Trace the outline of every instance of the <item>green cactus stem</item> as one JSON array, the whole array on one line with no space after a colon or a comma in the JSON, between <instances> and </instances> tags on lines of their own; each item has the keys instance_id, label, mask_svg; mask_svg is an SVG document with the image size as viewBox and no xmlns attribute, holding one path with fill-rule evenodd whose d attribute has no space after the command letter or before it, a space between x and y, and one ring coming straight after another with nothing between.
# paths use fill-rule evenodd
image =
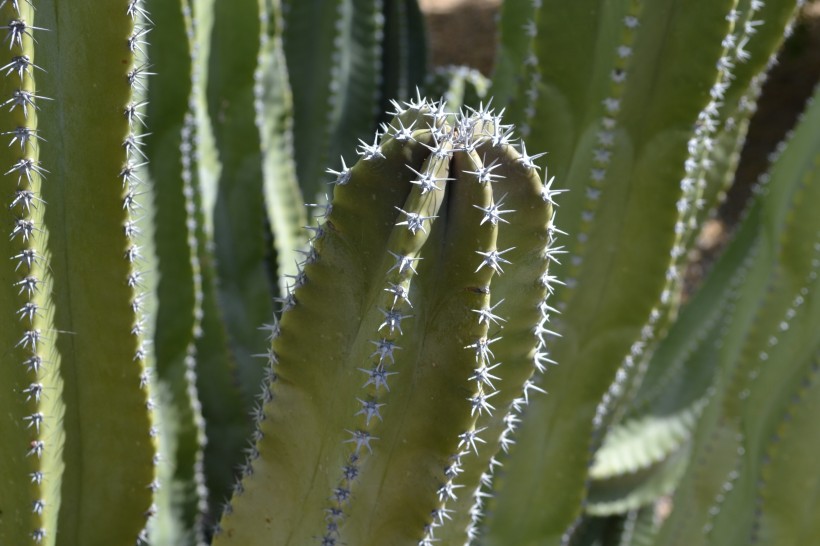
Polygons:
<instances>
[{"instance_id":1,"label":"green cactus stem","mask_svg":"<svg viewBox=\"0 0 820 546\"><path fill-rule=\"evenodd\" d=\"M805 515L807 510L816 513L817 505L811 494L804 498L805 509L785 513L772 505L770 498L801 495L816 484L810 480L798 482L789 478L791 471L781 474L783 457L792 458L796 468L804 466L817 446L806 428L801 446L794 442L793 430L817 419L816 406L806 394L816 382L818 345L816 332L820 324L820 300L815 289L820 271L820 223L814 209L820 194L818 170L820 151L820 103L815 92L814 102L758 191L757 202L740 233L751 232L755 242L750 245L739 237L731 246L747 244L749 265L737 290L736 301L727 309L730 319L718 345L715 386L711 389L709 403L694 435L689 467L673 499L676 509L661 529L658 544L797 544L796 536L811 542L817 539L816 527ZM786 444L792 446L787 456L783 450Z\"/></svg>"},{"instance_id":2,"label":"green cactus stem","mask_svg":"<svg viewBox=\"0 0 820 546\"><path fill-rule=\"evenodd\" d=\"M681 219L692 204L680 182L685 178L690 141L696 136L697 122L710 101L709 89L726 70L722 44L733 28L727 16L735 6L735 1L700 1L680 11L676 2L623 1L578 3L544 0L532 18L535 70L523 65L520 74L533 73L518 89L517 101L526 103L521 122L530 125L528 144L549 150L552 172L569 191L562 204L568 258L552 271L567 285L556 290L556 306L563 314L552 328L562 336L552 345L552 358L557 362L541 386L551 394L540 398L525 414L518 442L496 488L498 503L490 505L487 544L559 544L569 541L585 503L590 457L598 446L636 367L674 311L680 279L676 261L682 250ZM701 37L693 48L692 35Z\"/></svg>"},{"instance_id":3,"label":"green cactus stem","mask_svg":"<svg viewBox=\"0 0 820 546\"><path fill-rule=\"evenodd\" d=\"M66 435L61 454L65 463L57 528L61 544L131 544L138 538L151 511L155 481L155 445L148 377L149 351L145 338L152 331L142 313L150 308L150 284L141 256L152 256L150 232L142 222L142 214L150 204L141 176L141 129L144 113L141 95L150 73L142 51L147 22L144 5L136 0L111 2L38 3L36 13L40 25L50 30L36 36L43 72L38 75L38 87L48 90L50 100L39 103L40 162L50 172L42 191L51 252L50 267L53 277L54 332L50 333L60 354L59 374L64 381L63 400L66 408L61 423Z\"/></svg>"},{"instance_id":4,"label":"green cactus stem","mask_svg":"<svg viewBox=\"0 0 820 546\"><path fill-rule=\"evenodd\" d=\"M487 109L456 116L452 126L441 105L420 100L397 109L388 133L360 147L360 161L337 172L333 198L313 236L293 293L286 298L271 350L271 368L258 413L258 432L243 477L221 522L215 545L310 544L408 545L464 542L470 539L470 519L453 526L448 520L455 507L474 504L482 477L508 426L506 416L525 403L522 387L535 371L536 353L543 350L544 299L550 279L546 274L552 237L552 192L541 181L532 158L511 146L511 129Z\"/></svg>"},{"instance_id":5,"label":"green cactus stem","mask_svg":"<svg viewBox=\"0 0 820 546\"><path fill-rule=\"evenodd\" d=\"M311 70L290 70L290 81L294 94L294 133L297 176L306 200L311 203L319 200L326 190L324 165L343 155L348 162L353 161L352 150L358 139L367 139L373 132L378 114L384 27L383 0L335 0L320 3L300 0L283 0L284 22L284 49L289 67L311 66Z\"/></svg>"}]
</instances>

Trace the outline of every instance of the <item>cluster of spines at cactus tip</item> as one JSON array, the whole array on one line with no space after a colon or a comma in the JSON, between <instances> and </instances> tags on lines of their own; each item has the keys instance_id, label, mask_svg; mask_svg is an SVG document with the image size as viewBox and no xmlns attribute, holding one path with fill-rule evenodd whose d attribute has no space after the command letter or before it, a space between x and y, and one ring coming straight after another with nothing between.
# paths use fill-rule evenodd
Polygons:
<instances>
[{"instance_id":1,"label":"cluster of spines at cactus tip","mask_svg":"<svg viewBox=\"0 0 820 546\"><path fill-rule=\"evenodd\" d=\"M22 305L17 311L20 338L13 350L23 357L20 363L31 377L31 382L19 393L29 413L25 418L25 428L32 433L29 444L20 447L32 461L30 478L36 492L30 506L36 521L42 522L42 514L46 508L43 494L43 481L47 479L41 469L40 461L49 447L46 436L48 416L42 412L41 401L45 395L43 381L47 365L47 355L42 354L44 337L51 334L40 329L42 317L40 303L47 264L41 248L43 211L45 204L41 197L40 186L47 172L39 163L39 145L42 140L37 129L37 102L46 98L36 94L35 72L41 69L26 52L35 42L34 33L45 30L31 24L34 8L30 2L22 0L5 0L0 3L0 9L11 18L5 27L6 33L4 44L8 44L6 62L0 69L3 77L14 80L12 95L4 100L0 106L22 114L23 123L16 127L4 127L2 135L10 139L9 147L16 150L19 145L19 159L11 165L7 165L4 174L15 179L16 187L10 202L9 211L14 219L9 239L15 242L13 260L17 274L14 282ZM31 530L31 539L39 544L46 538L46 529L41 525Z\"/></svg>"},{"instance_id":2,"label":"cluster of spines at cactus tip","mask_svg":"<svg viewBox=\"0 0 820 546\"><path fill-rule=\"evenodd\" d=\"M142 198L140 173L147 163L147 157L142 150L143 145L141 132L145 126L145 117L143 112L146 102L142 97L146 90L147 78L152 75L147 59L146 38L151 28L151 20L142 0L128 0L124 15L133 21L132 30L124 45L132 56L133 63L127 70L124 83L131 88L130 101L123 106L122 114L128 123L129 131L122 144L126 154L125 162L119 174L119 178L123 188L122 207L126 214L123 230L128 242L124 257L130 266L126 283L132 291L130 306L134 319L131 333L138 341L133 360L141 365L143 370L140 376L140 386L148 392L146 405L149 412L153 412L154 402L150 395L152 382L151 369L146 364L148 349L145 337L145 324L147 320L143 308L144 301L147 296L144 292L141 249L139 244L142 207L140 203ZM146 526L137 538L137 544L148 543ZM152 504L145 515L148 521L156 512L156 506ZM156 479L147 486L153 491L157 491L160 484ZM153 438L159 435L156 426L151 426L150 433ZM160 463L159 455L154 455L154 466Z\"/></svg>"}]
</instances>

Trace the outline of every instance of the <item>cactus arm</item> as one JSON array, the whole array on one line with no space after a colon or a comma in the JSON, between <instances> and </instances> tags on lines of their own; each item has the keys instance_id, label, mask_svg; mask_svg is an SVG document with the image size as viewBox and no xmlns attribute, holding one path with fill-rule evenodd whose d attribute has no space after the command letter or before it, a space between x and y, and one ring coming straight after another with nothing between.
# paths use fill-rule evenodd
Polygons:
<instances>
[{"instance_id":1,"label":"cactus arm","mask_svg":"<svg viewBox=\"0 0 820 546\"><path fill-rule=\"evenodd\" d=\"M191 72L191 59L182 6L175 2L151 2L146 5L155 24L148 47L156 74L149 88L147 116L151 121L151 132L144 137L146 155L151 158L149 173L153 183L155 242L157 262L154 268L158 272L156 330L154 339L159 420L161 462L159 468L161 486L156 497L157 512L148 530L152 544L173 544L184 546L205 543L201 533L206 494L202 467L204 428L196 387L194 339L200 329L201 305L201 274L197 251L196 229L190 167L186 169L183 149L192 145L183 138L192 80L178 76Z\"/></svg>"},{"instance_id":2,"label":"cactus arm","mask_svg":"<svg viewBox=\"0 0 820 546\"><path fill-rule=\"evenodd\" d=\"M541 288L525 297L522 314L532 318L526 330L539 321L544 285L540 283L548 261L543 251L548 240L549 204L542 197L543 186L533 167L512 165L520 157L505 141L502 152L483 148L493 135L482 115L460 116L452 129L442 124L445 113L432 113L426 101L402 111L379 146L362 145L363 159L339 175L332 204L316 237L293 296L289 297L272 346L272 380L265 394L257 448L251 453L248 470L223 521L216 545L271 540L285 545L311 542L410 545L429 542L449 534L464 542L465 530L446 529L445 516L458 502L472 504L480 473L461 473L485 442L497 449L499 431L485 439L480 420L495 411L496 387L481 379L481 370L492 365L496 340L489 337L492 289L497 284L512 292L503 276L514 250L522 263L509 265L513 285ZM527 220L509 231L516 248L500 249L496 242L506 223L486 220L499 191L513 193ZM436 128L408 132L401 129L426 116ZM534 366L530 353L523 364L528 378ZM496 165L510 176L503 182L497 181ZM509 385L509 397L520 396L520 385ZM293 434L303 438L306 429L311 442L295 441ZM328 340L324 343L308 342L318 334ZM331 282L345 271L346 283ZM262 529L254 521L271 521ZM493 153L503 160L495 164Z\"/></svg>"},{"instance_id":3,"label":"cactus arm","mask_svg":"<svg viewBox=\"0 0 820 546\"><path fill-rule=\"evenodd\" d=\"M457 65L438 67L428 75L425 84L425 91L428 95L442 97L451 111L456 112L465 107L475 109L480 108L488 97L489 80L478 71L465 66Z\"/></svg>"},{"instance_id":4,"label":"cactus arm","mask_svg":"<svg viewBox=\"0 0 820 546\"><path fill-rule=\"evenodd\" d=\"M765 453L769 462L762 467L758 505L761 510L751 538L756 544L789 546L816 542L820 536L817 517L818 505L816 500L819 487L816 469L816 425L820 409L820 383L818 379L819 355L815 355L811 368L803 380L789 408L776 429L776 441L771 442Z\"/></svg>"},{"instance_id":5,"label":"cactus arm","mask_svg":"<svg viewBox=\"0 0 820 546\"><path fill-rule=\"evenodd\" d=\"M189 38L192 55L192 78L193 94L191 98L194 116L197 148L196 174L199 180L200 195L204 224L204 231L213 241L214 227L214 219L219 183L222 167L217 150L214 128L208 106L208 89L210 78L211 39L214 23L214 0L187 0L185 5L189 8L186 12L186 21L190 30Z\"/></svg>"},{"instance_id":6,"label":"cactus arm","mask_svg":"<svg viewBox=\"0 0 820 546\"><path fill-rule=\"evenodd\" d=\"M534 40L537 30L537 18L540 14L537 0L509 0L502 3L498 28L499 35L490 94L499 104L510 105L511 121L520 123L525 117L526 100L523 90L532 82L527 79L537 72Z\"/></svg>"},{"instance_id":7,"label":"cactus arm","mask_svg":"<svg viewBox=\"0 0 820 546\"><path fill-rule=\"evenodd\" d=\"M745 280L759 241L757 223L760 216L759 202L748 213L748 217L734 237L733 242L721 257L700 289L683 309L668 333L652 354L644 380L635 394L626 418L609 429L600 449L596 452L594 466L590 469L591 489L595 489L598 481L647 469L672 456L689 442L705 404L709 401L709 388L715 382L718 365L717 349L733 317L732 310L738 299L738 288Z\"/></svg>"},{"instance_id":8,"label":"cactus arm","mask_svg":"<svg viewBox=\"0 0 820 546\"><path fill-rule=\"evenodd\" d=\"M42 198L49 203L45 218L54 249L50 266L54 276L54 310L66 410L63 420L66 438L62 453L66 464L58 525L62 544L100 544L133 543L145 525L145 517L151 506L155 448L146 379L146 348L141 332L140 303L148 296L141 294L135 231L139 185L138 174L128 167L141 162L133 148L124 144L141 123L138 115L128 119L129 106L135 104L135 93L145 86L148 70L129 48L129 40L137 31L134 19L140 19L142 4L123 1L102 5L98 2L78 2L40 5L36 13L49 32L38 39L44 73L39 79L54 99L40 106L40 133L51 145L41 147L41 160L51 173ZM141 251L152 252L149 245Z\"/></svg>"},{"instance_id":9,"label":"cactus arm","mask_svg":"<svg viewBox=\"0 0 820 546\"><path fill-rule=\"evenodd\" d=\"M738 359L732 383L727 390L724 412L728 420L740 419L744 451L738 478L719 506L720 510L712 523L712 543L740 544L747 542L758 517L744 493L755 489L760 478L761 462L783 415L790 411L789 407L800 388L800 383L810 372L820 345L815 334L820 326L820 301L815 297L820 260L820 222L817 218L814 205L820 198L820 135L816 129L820 113L820 108L815 103L807 112L787 149L773 168L771 174L773 186L783 185L788 188L786 205L779 211L771 209L764 219L764 229L773 234L779 232L779 237L770 241L778 246L772 277ZM780 193L773 189L772 197Z\"/></svg>"},{"instance_id":10,"label":"cactus arm","mask_svg":"<svg viewBox=\"0 0 820 546\"><path fill-rule=\"evenodd\" d=\"M242 0L230 3L216 2L214 6L207 89L209 115L212 122L221 170L217 196L213 211L215 264L219 280L218 288L231 348L237 363L240 384L248 413L262 379L263 360L254 356L265 352L265 334L258 327L271 321L276 282L269 268L270 246L265 233L265 202L257 196L263 195L262 156L254 106L254 80L261 36L258 1Z\"/></svg>"},{"instance_id":11,"label":"cactus arm","mask_svg":"<svg viewBox=\"0 0 820 546\"><path fill-rule=\"evenodd\" d=\"M374 446L373 456L362 463L362 476L351 490L358 497L349 506L349 520L341 534L341 540L366 544L414 544L435 532L427 526L437 525L432 511L449 508L452 498L445 492L458 483L458 478L447 470L470 456L458 437L462 432L473 431L479 411L471 411L470 399L479 393L468 381L476 365L476 350L467 346L486 338L487 328L471 310L485 308L490 296L487 289L495 272L491 267L476 268L482 258L476 253L495 251L497 226L480 223L483 213L471 205L486 207L492 203L490 183L481 184L475 175L467 173L482 161L474 153L454 152L452 161L428 158L426 172L433 172L438 179L450 174L454 180L442 184L447 197L436 196L436 209L428 206L424 216L436 215L429 238L419 250L418 276L410 284L413 317L408 321L397 341L411 350L397 357L393 370L399 373L383 408L384 425L374 427L379 440ZM425 198L418 187L414 187L403 210L418 210L407 206ZM447 426L433 427L429 425L447 415ZM409 407L414 409L412 418L405 417ZM405 444L419 447L412 450L404 449ZM410 382L398 376L413 377ZM453 396L453 389L462 396Z\"/></svg>"},{"instance_id":12,"label":"cactus arm","mask_svg":"<svg viewBox=\"0 0 820 546\"><path fill-rule=\"evenodd\" d=\"M305 197L310 201L321 199L327 178L323 171L325 165L343 155L348 165L354 160L350 153L359 139L367 140L372 133L377 116L382 28L382 0L337 0L326 2L286 0L283 5L285 9L284 43L288 66L311 66L311 70L291 71L291 84L294 95L294 133L297 176Z\"/></svg>"},{"instance_id":13,"label":"cactus arm","mask_svg":"<svg viewBox=\"0 0 820 546\"><path fill-rule=\"evenodd\" d=\"M714 213L714 208L725 199L725 193L732 181L748 127L749 120L756 109L756 104L769 69L776 61L775 55L781 47L785 38L790 35L800 2L793 0L769 0L752 10L750 6L738 7L744 24L739 25L735 33L735 54L738 60L723 101L725 105L721 109L720 124L715 146L708 158L714 166L704 165L706 179L703 185L703 205L699 212L698 225L707 216Z\"/></svg>"},{"instance_id":14,"label":"cactus arm","mask_svg":"<svg viewBox=\"0 0 820 546\"><path fill-rule=\"evenodd\" d=\"M362 387L367 376L357 369L367 367L374 346L366 339L360 341L355 351L349 345L356 340L366 310L361 307L384 288L373 289L368 280L380 273L390 230L381 229L395 223L396 207L402 207L409 191L412 172L404 166L405 162L420 167L425 149L419 144L406 147L395 141L385 152L385 172L400 174L391 184L385 184L380 174L365 161L350 169L351 183L339 186L334 195L332 214L315 243L304 269L305 284L297 289L278 327L280 334L274 341L275 381L269 388L264 420L260 422L259 459L253 462L253 477L245 478L222 522L215 544L250 543L272 541L283 544L307 544L324 534L326 513L351 446L345 443L351 436L345 430L358 430L357 398L367 394ZM382 206L365 209L371 213L363 217L358 206L362 199L373 200ZM261 534L254 523L265 519L275 522ZM331 406L327 414L309 400L321 401ZM348 309L342 313L329 313L326 301L336 302L330 309ZM332 282L343 272L350 281L343 284ZM304 346L323 350L318 353L305 353ZM316 343L317 334L325 339L323 343ZM329 468L326 474L316 470Z\"/></svg>"},{"instance_id":15,"label":"cactus arm","mask_svg":"<svg viewBox=\"0 0 820 546\"><path fill-rule=\"evenodd\" d=\"M44 222L46 204L40 186L50 183L39 156L41 141L38 110L47 99L39 97L47 93L41 81L42 69L34 36L45 32L41 29L27 29L15 40L10 22L2 31L9 44L3 46L0 63L7 66L0 75L0 96L4 104L0 117L0 132L5 145L0 146L0 164L4 173L0 201L0 318L0 381L4 391L0 396L0 458L2 462L0 496L0 544L54 544L61 499L62 451L64 441L62 379L59 372L61 361L55 346L57 332L54 327L54 303L51 297L52 287L48 227ZM31 26L43 26L31 5L21 2L17 7L7 2L0 7L0 17L5 22L22 21ZM33 94L32 103L14 105L14 94L22 92ZM22 262L21 257L30 252L35 252L32 263ZM25 171L17 170L29 160L33 168ZM27 59L28 63L15 66L14 59Z\"/></svg>"},{"instance_id":16,"label":"cactus arm","mask_svg":"<svg viewBox=\"0 0 820 546\"><path fill-rule=\"evenodd\" d=\"M725 185L721 180L730 180L739 156L739 149L767 67L794 12L794 3L789 0L768 2L742 0L726 17L732 24L732 31L721 42L722 50L717 77L709 91L710 100L698 117L696 128L687 145L689 156L684 163L685 175L680 184L683 195L678 205L680 214L675 226L676 238L672 251L673 261L667 273L667 281L662 293L661 304L654 309L641 335L640 344L651 347L664 335L675 315L683 285L688 253L705 218L714 208ZM627 406L620 401L629 399L642 380L652 351L639 355L629 354L616 375L623 378L611 386L599 410L604 414L603 422L615 422L621 418Z\"/></svg>"},{"instance_id":17,"label":"cactus arm","mask_svg":"<svg viewBox=\"0 0 820 546\"><path fill-rule=\"evenodd\" d=\"M543 304L549 290L545 275L550 258L552 203L535 166L527 162L515 148L507 143L493 143L488 139L478 146L476 152L486 165L495 163L498 167L492 172L500 177L494 184L494 205L503 212L499 216L510 219L509 224L499 220L498 249L512 248L506 256L515 266L493 280L491 295L492 318L484 318L490 324L489 336L496 340L492 346L496 367L487 372L493 376L485 387L492 391L492 403L496 409L478 416L474 429L482 431L472 454L462 460L459 482L468 485L446 508L452 511L435 532L435 537L445 543L462 544L473 540L479 533L486 498L491 495L490 483L498 469L496 457L500 449L506 451L513 442L511 436L518 421L518 414L530 396L539 395L530 382L537 367L536 355L543 347L538 340L543 340L547 309Z\"/></svg>"},{"instance_id":18,"label":"cactus arm","mask_svg":"<svg viewBox=\"0 0 820 546\"><path fill-rule=\"evenodd\" d=\"M750 119L756 108L756 103L769 69L775 61L775 57L790 29L797 12L795 0L771 0L764 2L753 2L745 0L737 7L738 19L728 44L727 53L733 57L732 77L719 82L719 89L714 89L720 101L717 118L708 140L703 141L695 155L698 164L691 177L695 182L693 199L698 205L685 221L692 226L702 225L703 220L714 213L716 208L723 200L726 192L733 179ZM693 228L684 245L690 248L697 234Z\"/></svg>"},{"instance_id":19,"label":"cactus arm","mask_svg":"<svg viewBox=\"0 0 820 546\"><path fill-rule=\"evenodd\" d=\"M663 272L670 266L682 173L691 126L708 99L703 92L715 80L722 39L730 28L724 18L733 2L704 2L669 20L671 5L625 3L592 9L571 4L543 3L553 16L539 18L539 58L557 50L574 52L542 67L543 85L536 106L538 123L532 127L530 143L550 151L551 171L571 190L561 204L563 214L570 218L562 228L576 236L567 249L573 258L557 266L559 278L567 278L569 286L557 295L567 303L552 352L559 365L552 369L545 385L551 396L536 400L530 408L500 488L498 507L490 521L490 543L535 541L546 544L557 543L579 512L586 473L585 456L591 442L580 430L592 431L598 405L618 366L617 360L629 354L664 290ZM705 47L691 48L690 34L701 36ZM555 490L567 495L560 503L553 500ZM593 67L592 73L575 70L578 65ZM549 389L550 382L574 388ZM585 46L588 33L600 37ZM677 87L682 80L688 82L686 91ZM581 22L567 26L569 20Z\"/></svg>"},{"instance_id":20,"label":"cactus arm","mask_svg":"<svg viewBox=\"0 0 820 546\"><path fill-rule=\"evenodd\" d=\"M293 157L293 99L290 88L285 56L282 47L282 17L280 0L260 0L262 35L256 79L257 121L260 133L267 214L272 230L277 259L277 269L279 277L279 292L283 294L287 291L287 277L295 275L297 267L292 255L306 244L303 228L308 222L303 198L296 177L296 168Z\"/></svg>"},{"instance_id":21,"label":"cactus arm","mask_svg":"<svg viewBox=\"0 0 820 546\"><path fill-rule=\"evenodd\" d=\"M416 0L383 1L384 11L384 42L382 50L382 75L380 111L387 112L391 110L390 100L407 101L412 99L416 89L422 86L427 72L427 44L424 18ZM385 114L382 121L389 122L389 116Z\"/></svg>"},{"instance_id":22,"label":"cactus arm","mask_svg":"<svg viewBox=\"0 0 820 546\"><path fill-rule=\"evenodd\" d=\"M761 243L735 307L735 318L724 338L720 356L721 377L710 418L703 421L697 436L702 439L717 427L731 431L738 445L734 465L711 487L711 498L693 497L691 488L685 486L676 494L675 503L690 507L680 515L673 514L662 530L662 544L682 543L747 544L755 524L754 492L761 470L761 460L777 425L777 418L785 413L800 380L811 368L817 340L806 334L817 329L818 307L809 287L816 277L819 227L810 203L817 198L817 121L820 110L815 103L807 112L797 131L772 169L769 182L761 196L762 205L759 228ZM702 460L704 451L711 449L706 442L696 441L692 461ZM683 485L703 471L701 464L693 463Z\"/></svg>"}]
</instances>

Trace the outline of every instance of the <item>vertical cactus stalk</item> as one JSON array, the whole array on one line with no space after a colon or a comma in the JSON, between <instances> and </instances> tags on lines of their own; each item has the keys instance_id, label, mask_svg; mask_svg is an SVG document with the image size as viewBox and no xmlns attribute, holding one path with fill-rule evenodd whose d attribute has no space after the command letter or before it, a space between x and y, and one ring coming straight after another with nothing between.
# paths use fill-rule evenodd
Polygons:
<instances>
[{"instance_id":1,"label":"vertical cactus stalk","mask_svg":"<svg viewBox=\"0 0 820 546\"><path fill-rule=\"evenodd\" d=\"M359 163L338 170L333 199L317 227L293 293L286 298L270 352L271 368L258 413L259 427L243 478L221 523L215 544L428 545L449 536L467 542L469 520L448 521L461 505L473 505L482 477L508 423L506 416L522 396L521 389L534 370L547 284L548 246L551 240L551 193L544 187L530 157L519 153L507 139L512 131L488 110L457 116L451 126L442 106L419 100L405 107L395 104L397 116L374 144L362 143ZM495 291L514 300L501 306Z\"/></svg>"},{"instance_id":2,"label":"vertical cactus stalk","mask_svg":"<svg viewBox=\"0 0 820 546\"><path fill-rule=\"evenodd\" d=\"M52 100L40 104L38 133L45 141L40 150L40 162L50 173L42 192L52 251L50 269L54 277L53 304L56 344L60 357L59 373L63 380L65 441L62 450L66 468L63 478L58 526L62 544L133 544L145 526L155 486L155 445L149 393L148 355L145 334L150 328L142 311L150 306L140 259L152 254L150 239L141 237L141 209L145 192L140 180L142 107L140 96L150 72L143 57L147 13L139 0L104 2L39 3L36 13L49 32L37 37L43 69L41 79Z\"/></svg>"},{"instance_id":3,"label":"vertical cactus stalk","mask_svg":"<svg viewBox=\"0 0 820 546\"><path fill-rule=\"evenodd\" d=\"M293 256L296 251L302 250L306 243L303 227L308 223L304 201L296 177L296 166L294 160L293 121L293 98L290 87L286 61L282 44L283 22L281 0L259 0L261 28L260 47L255 89L257 124L259 128L264 180L265 200L268 220L271 224L277 259L277 269L279 277L279 293L284 294L287 290L287 281L297 270Z\"/></svg>"},{"instance_id":4,"label":"vertical cactus stalk","mask_svg":"<svg viewBox=\"0 0 820 546\"><path fill-rule=\"evenodd\" d=\"M312 70L291 70L290 81L294 94L294 131L297 177L308 202L319 200L325 189L324 165L343 154L349 164L352 160L350 151L359 139L367 139L374 129L378 113L381 78L379 70L382 59L382 38L384 21L382 0L336 0L321 3L298 0L284 0L284 46L288 67L311 66Z\"/></svg>"},{"instance_id":5,"label":"vertical cactus stalk","mask_svg":"<svg viewBox=\"0 0 820 546\"><path fill-rule=\"evenodd\" d=\"M257 66L262 29L259 0L238 0L234 2L195 2L194 19L202 18L209 23L198 29L199 33L210 32L211 47L201 62L207 64L207 73L198 71L201 80L196 83L205 87L208 111L215 146L208 160L218 162L219 170L215 196L211 209L203 212L213 219L213 249L218 280L217 288L233 355L236 360L239 378L247 415L251 411L255 394L263 376L264 361L254 356L265 352L266 338L259 326L270 321L274 313L273 299L276 294L277 281L271 271L273 253L270 238L265 229L266 213L263 179L263 162L255 101ZM202 179L204 188L211 181Z\"/></svg>"},{"instance_id":6,"label":"vertical cactus stalk","mask_svg":"<svg viewBox=\"0 0 820 546\"><path fill-rule=\"evenodd\" d=\"M0 18L4 23L0 75L0 133L7 144L0 147L0 168L4 174L0 188L0 315L0 383L4 390L0 398L0 456L3 466L0 476L4 484L0 492L0 543L17 545L53 543L59 510L64 441L62 379L59 373L60 356L55 349L57 333L54 327L55 304L51 297L52 289L48 226L44 223L46 204L42 189L47 172L40 159L40 150L43 143L38 112L45 99L40 80L44 68L38 67L35 34L41 35L45 29L36 26L34 8L29 2L3 1L0 5Z\"/></svg>"},{"instance_id":7,"label":"vertical cactus stalk","mask_svg":"<svg viewBox=\"0 0 820 546\"><path fill-rule=\"evenodd\" d=\"M146 157L152 157L147 172L153 183L150 194L153 201L155 234L158 308L156 314L155 357L160 453L162 458L159 468L161 488L156 496L157 514L150 524L149 534L151 544L173 544L181 546L205 543L203 519L207 510L207 489L205 485L203 453L205 427L197 390L196 359L196 340L202 333L203 293L198 234L199 224L193 161L192 123L189 105L192 88L191 79L178 77L193 72L188 27L179 2L146 2L155 25L146 48L152 60L152 70L157 72L149 86L146 116L151 120L151 132L144 137Z\"/></svg>"},{"instance_id":8,"label":"vertical cactus stalk","mask_svg":"<svg viewBox=\"0 0 820 546\"><path fill-rule=\"evenodd\" d=\"M237 471L243 460L243 450L251 433L251 420L240 390L236 363L232 358L224 319L219 304L214 256L214 221L219 177L221 170L207 100L211 34L213 29L213 0L183 0L182 7L190 55L191 91L181 133L181 151L183 192L187 219L193 222L196 247L190 247L192 269L198 272L193 279L195 307L194 313L199 329L194 336L194 350L196 357L196 389L205 423L206 438L211 437L220 441L205 442L203 464L209 499L205 522L206 531L214 525L237 477ZM197 310L202 315L196 318Z\"/></svg>"}]
</instances>

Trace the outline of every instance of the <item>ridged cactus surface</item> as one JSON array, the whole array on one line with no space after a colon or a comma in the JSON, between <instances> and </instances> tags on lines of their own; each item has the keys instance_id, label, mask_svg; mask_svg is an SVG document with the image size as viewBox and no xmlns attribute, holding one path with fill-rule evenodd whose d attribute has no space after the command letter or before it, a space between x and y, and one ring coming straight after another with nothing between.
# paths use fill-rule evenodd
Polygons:
<instances>
[{"instance_id":1,"label":"ridged cactus surface","mask_svg":"<svg viewBox=\"0 0 820 546\"><path fill-rule=\"evenodd\" d=\"M275 328L270 357L271 368L258 414L258 430L244 476L222 521L214 544L429 544L447 535L448 543L467 540L481 512L479 486L491 479L491 459L515 424L515 413L527 400L537 355L544 351L542 325L546 321L552 234L552 192L541 180L533 159L513 147L509 127L485 108L449 121L441 105L418 101L398 109L387 133L361 145L357 164L337 170L333 198L314 233L292 293L285 299L282 318Z\"/></svg>"},{"instance_id":2,"label":"ridged cactus surface","mask_svg":"<svg viewBox=\"0 0 820 546\"><path fill-rule=\"evenodd\" d=\"M150 72L144 56L145 14L136 1L102 3L89 1L67 3L0 1L5 26L2 131L9 145L2 147L4 181L2 193L3 250L0 259L0 308L3 312L0 356L3 392L0 428L3 439L0 544L55 544L59 533L59 544L131 544L137 540L151 511L155 481L155 447L147 344L152 328L143 317L151 303L145 299L153 284L142 257L151 255L150 228L142 222L149 205L141 179L143 106L141 100Z\"/></svg>"}]
</instances>

